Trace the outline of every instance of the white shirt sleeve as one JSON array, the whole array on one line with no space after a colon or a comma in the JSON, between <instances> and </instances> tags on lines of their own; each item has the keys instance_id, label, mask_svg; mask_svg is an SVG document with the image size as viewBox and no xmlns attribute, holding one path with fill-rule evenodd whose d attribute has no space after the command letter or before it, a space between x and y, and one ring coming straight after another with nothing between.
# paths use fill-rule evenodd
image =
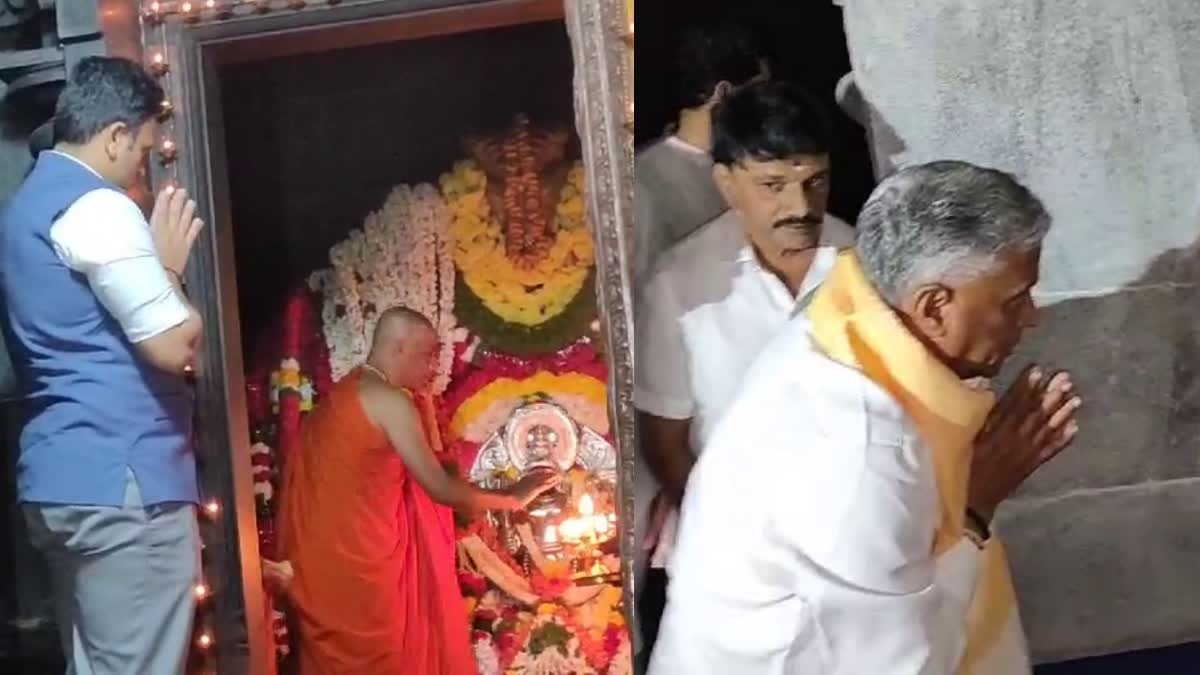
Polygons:
<instances>
[{"instance_id":1,"label":"white shirt sleeve","mask_svg":"<svg viewBox=\"0 0 1200 675\"><path fill-rule=\"evenodd\" d=\"M954 675L965 643L965 612L952 617L954 611L936 583L936 563L932 555L933 536L938 523L937 495L931 470L919 455L924 449L906 443L893 445L870 445L856 475L831 475L820 480L847 487L839 504L830 504L826 519L798 519L782 504L772 526L810 573L801 576L805 588L799 591L810 599L832 663L838 663L838 672L901 675ZM790 525L797 521L810 524L799 528ZM779 495L787 503L794 495Z\"/></svg>"},{"instance_id":2,"label":"white shirt sleeve","mask_svg":"<svg viewBox=\"0 0 1200 675\"><path fill-rule=\"evenodd\" d=\"M86 276L90 286L100 302L119 322L127 338L133 343L143 342L185 322L189 316L189 309L177 293L158 257L148 224L138 206L122 193L108 189L99 189L86 194L73 203L51 227L50 238L56 252L67 267Z\"/></svg>"},{"instance_id":3,"label":"white shirt sleeve","mask_svg":"<svg viewBox=\"0 0 1200 675\"><path fill-rule=\"evenodd\" d=\"M693 417L695 405L690 389L686 350L680 326L682 310L666 277L659 273L646 286L638 303L635 320L635 381L634 402L637 409L660 418L683 420Z\"/></svg>"}]
</instances>

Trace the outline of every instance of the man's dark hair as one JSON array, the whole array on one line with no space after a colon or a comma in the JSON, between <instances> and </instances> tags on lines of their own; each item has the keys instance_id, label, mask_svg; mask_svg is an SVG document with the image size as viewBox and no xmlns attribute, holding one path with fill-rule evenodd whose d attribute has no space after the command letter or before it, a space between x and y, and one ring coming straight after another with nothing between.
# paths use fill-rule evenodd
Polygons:
<instances>
[{"instance_id":1,"label":"man's dark hair","mask_svg":"<svg viewBox=\"0 0 1200 675\"><path fill-rule=\"evenodd\" d=\"M697 108L712 98L718 85L722 82L739 85L749 81L760 74L767 59L766 53L756 46L757 42L749 30L736 24L723 23L719 24L691 26L683 30L676 57L676 76L678 109Z\"/></svg>"},{"instance_id":2,"label":"man's dark hair","mask_svg":"<svg viewBox=\"0 0 1200 675\"><path fill-rule=\"evenodd\" d=\"M832 132L829 118L823 106L803 89L790 83L776 81L753 84L732 93L718 104L713 110L712 153L714 163L728 165L748 159L763 161L785 159L801 155L823 155L829 153Z\"/></svg>"},{"instance_id":3,"label":"man's dark hair","mask_svg":"<svg viewBox=\"0 0 1200 675\"><path fill-rule=\"evenodd\" d=\"M78 145L87 142L111 124L123 122L134 132L147 121L161 114L164 97L163 89L141 65L127 59L108 57L88 57L80 61L72 71L69 79L57 102L54 118L54 141Z\"/></svg>"}]
</instances>

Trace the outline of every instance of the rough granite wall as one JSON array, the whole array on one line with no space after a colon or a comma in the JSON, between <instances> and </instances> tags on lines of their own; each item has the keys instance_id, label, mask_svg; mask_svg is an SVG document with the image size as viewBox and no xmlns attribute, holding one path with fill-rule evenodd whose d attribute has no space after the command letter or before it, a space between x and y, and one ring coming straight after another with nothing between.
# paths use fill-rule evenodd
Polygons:
<instances>
[{"instance_id":1,"label":"rough granite wall","mask_svg":"<svg viewBox=\"0 0 1200 675\"><path fill-rule=\"evenodd\" d=\"M1070 451L1042 470L1000 516L999 526L1008 541L1026 626L1036 658L1044 661L1200 640L1200 345L1197 341L1200 181L1200 3L1188 0L842 0L856 86L867 103L876 169L943 158L962 159L1014 172L1043 198L1056 221L1042 263L1041 321L1017 358L1070 369L1085 400L1081 437Z\"/></svg>"}]
</instances>

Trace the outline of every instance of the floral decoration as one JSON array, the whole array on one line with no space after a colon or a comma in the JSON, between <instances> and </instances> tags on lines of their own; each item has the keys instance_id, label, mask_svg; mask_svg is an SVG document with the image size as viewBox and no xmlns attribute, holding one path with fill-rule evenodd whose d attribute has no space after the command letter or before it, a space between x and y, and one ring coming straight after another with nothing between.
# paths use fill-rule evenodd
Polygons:
<instances>
[{"instance_id":1,"label":"floral decoration","mask_svg":"<svg viewBox=\"0 0 1200 675\"><path fill-rule=\"evenodd\" d=\"M311 287L323 294L322 323L330 353L333 379L338 380L365 360L374 328L380 314L391 307L404 306L419 312L432 322L442 340L433 391L440 393L448 383L453 350L450 338L455 328L454 303L454 266L447 226L448 214L444 200L431 184L413 186L401 185L392 190L381 209L367 217L361 229L356 230L330 250L331 267L310 276Z\"/></svg>"},{"instance_id":2,"label":"floral decoration","mask_svg":"<svg viewBox=\"0 0 1200 675\"><path fill-rule=\"evenodd\" d=\"M535 357L558 350L590 334L597 312L594 287L595 279L594 270L588 273L583 285L562 311L539 325L531 326L506 321L491 311L467 284L460 274L456 281L456 316L461 325L466 327L491 349L519 356Z\"/></svg>"},{"instance_id":3,"label":"floral decoration","mask_svg":"<svg viewBox=\"0 0 1200 675\"><path fill-rule=\"evenodd\" d=\"M539 326L562 313L583 288L594 262L592 239L585 222L583 194L583 172L581 163L574 164L561 191L552 231L553 240L535 262L530 258L514 259L509 257L503 227L493 215L486 195L487 177L475 162L468 160L457 163L451 172L442 177L441 186L450 214L450 231L453 242L453 257L464 283L485 308L505 322L527 327Z\"/></svg>"}]
</instances>

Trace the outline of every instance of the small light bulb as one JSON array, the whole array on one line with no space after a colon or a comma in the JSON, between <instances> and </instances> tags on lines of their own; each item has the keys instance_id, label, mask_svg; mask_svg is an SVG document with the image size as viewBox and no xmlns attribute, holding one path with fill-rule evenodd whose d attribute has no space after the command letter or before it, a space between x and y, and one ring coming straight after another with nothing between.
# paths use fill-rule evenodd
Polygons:
<instances>
[{"instance_id":1,"label":"small light bulb","mask_svg":"<svg viewBox=\"0 0 1200 675\"><path fill-rule=\"evenodd\" d=\"M216 4L215 0L206 0L206 7L211 10L215 8Z\"/></svg>"},{"instance_id":2,"label":"small light bulb","mask_svg":"<svg viewBox=\"0 0 1200 675\"><path fill-rule=\"evenodd\" d=\"M149 67L150 72L157 76L161 76L167 72L168 66L164 53L160 51L156 51L151 55Z\"/></svg>"},{"instance_id":3,"label":"small light bulb","mask_svg":"<svg viewBox=\"0 0 1200 675\"><path fill-rule=\"evenodd\" d=\"M216 516L220 511L220 506L216 500L211 500L205 504L204 508L206 512L211 516Z\"/></svg>"},{"instance_id":4,"label":"small light bulb","mask_svg":"<svg viewBox=\"0 0 1200 675\"><path fill-rule=\"evenodd\" d=\"M197 599L203 599L209 595L210 591L206 584L202 583L197 583L194 588L194 594Z\"/></svg>"},{"instance_id":5,"label":"small light bulb","mask_svg":"<svg viewBox=\"0 0 1200 675\"><path fill-rule=\"evenodd\" d=\"M186 14L191 12L193 8L192 2L183 2L180 6L181 12Z\"/></svg>"},{"instance_id":6,"label":"small light bulb","mask_svg":"<svg viewBox=\"0 0 1200 675\"><path fill-rule=\"evenodd\" d=\"M200 635L197 640L197 645L202 649L207 649L211 647L214 641L213 635L206 631Z\"/></svg>"}]
</instances>

